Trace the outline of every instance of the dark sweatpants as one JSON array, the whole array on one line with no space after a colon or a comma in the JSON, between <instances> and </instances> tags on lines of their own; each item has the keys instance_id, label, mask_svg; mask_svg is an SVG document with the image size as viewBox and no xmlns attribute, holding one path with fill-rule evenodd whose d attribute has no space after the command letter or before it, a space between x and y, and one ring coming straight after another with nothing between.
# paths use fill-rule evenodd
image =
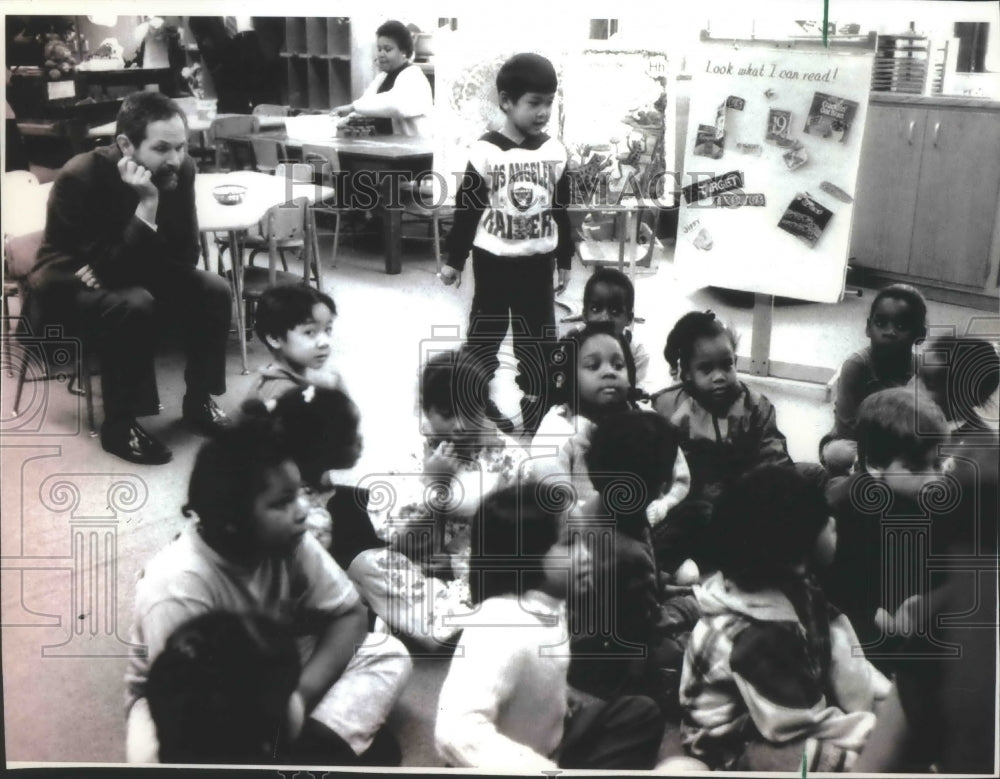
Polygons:
<instances>
[{"instance_id":1,"label":"dark sweatpants","mask_svg":"<svg viewBox=\"0 0 1000 779\"><path fill-rule=\"evenodd\" d=\"M646 770L655 767L666 723L658 707L650 698L643 696L624 696L610 700L585 704L568 718L559 752L558 767L567 769Z\"/></svg>"},{"instance_id":2,"label":"dark sweatpants","mask_svg":"<svg viewBox=\"0 0 1000 779\"><path fill-rule=\"evenodd\" d=\"M177 325L186 358L185 381L188 395L194 398L223 394L225 390L225 351L231 318L231 292L227 281L216 274L177 264L164 264L144 273L141 286L93 289L77 282L57 283L35 293L41 316L46 323L63 324L70 333L79 333L86 343L93 342L101 362L101 382L106 423L157 413L159 403L154 362L157 343L166 318Z\"/></svg>"},{"instance_id":3,"label":"dark sweatpants","mask_svg":"<svg viewBox=\"0 0 1000 779\"><path fill-rule=\"evenodd\" d=\"M507 333L508 325L512 328L514 353L519 365L517 384L525 394L544 398L547 389L549 360L557 339L554 308L553 274L555 265L554 256L549 254L512 258L500 258L474 247L472 257L475 288L469 324L469 347L491 377L499 367L498 350Z\"/></svg>"}]
</instances>

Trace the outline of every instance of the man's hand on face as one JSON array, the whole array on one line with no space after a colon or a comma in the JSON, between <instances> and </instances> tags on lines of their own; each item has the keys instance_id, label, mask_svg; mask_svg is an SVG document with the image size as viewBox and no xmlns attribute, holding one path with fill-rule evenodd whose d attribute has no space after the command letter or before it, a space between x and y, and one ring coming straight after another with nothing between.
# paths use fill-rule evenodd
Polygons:
<instances>
[{"instance_id":1,"label":"man's hand on face","mask_svg":"<svg viewBox=\"0 0 1000 779\"><path fill-rule=\"evenodd\" d=\"M159 192L152 180L152 173L146 168L137 162L128 154L118 162L118 170L123 182L132 187L139 196L141 201L158 199Z\"/></svg>"},{"instance_id":2,"label":"man's hand on face","mask_svg":"<svg viewBox=\"0 0 1000 779\"><path fill-rule=\"evenodd\" d=\"M136 216L155 228L157 211L159 199L159 191L153 181L152 172L134 160L131 154L126 153L118 164L119 173L123 181L135 191L140 199L135 212Z\"/></svg>"}]
</instances>

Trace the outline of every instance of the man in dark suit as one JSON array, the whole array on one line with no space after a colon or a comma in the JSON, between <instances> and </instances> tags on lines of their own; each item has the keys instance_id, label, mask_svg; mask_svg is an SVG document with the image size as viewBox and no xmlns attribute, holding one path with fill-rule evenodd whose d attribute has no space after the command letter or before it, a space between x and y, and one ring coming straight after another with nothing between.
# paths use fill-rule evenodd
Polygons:
<instances>
[{"instance_id":1,"label":"man in dark suit","mask_svg":"<svg viewBox=\"0 0 1000 779\"><path fill-rule=\"evenodd\" d=\"M105 420L100 433L103 449L129 461L144 464L161 464L171 460L171 451L138 424L136 417L159 412L153 356L163 313L179 324L186 358L183 418L201 432L209 435L230 422L211 396L225 393L225 349L232 307L229 285L220 276L197 269L199 238L194 189L195 167L187 152L187 120L177 104L158 92L138 92L126 98L119 113L114 144L72 157L62 170L49 197L45 235L36 266L28 277L43 321L63 324L93 341L100 355Z\"/></svg>"}]
</instances>

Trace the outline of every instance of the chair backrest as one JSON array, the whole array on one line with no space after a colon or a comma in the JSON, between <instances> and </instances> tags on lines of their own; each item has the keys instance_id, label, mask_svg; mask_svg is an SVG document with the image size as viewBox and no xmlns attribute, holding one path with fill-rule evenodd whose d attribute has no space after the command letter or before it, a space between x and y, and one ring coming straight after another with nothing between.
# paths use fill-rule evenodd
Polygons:
<instances>
[{"instance_id":1,"label":"chair backrest","mask_svg":"<svg viewBox=\"0 0 1000 779\"><path fill-rule=\"evenodd\" d=\"M271 104L262 103L255 106L252 111L253 115L262 116L287 116L289 112L289 106L285 105Z\"/></svg>"},{"instance_id":2,"label":"chair backrest","mask_svg":"<svg viewBox=\"0 0 1000 779\"><path fill-rule=\"evenodd\" d=\"M300 197L288 202L275 206L270 209L264 222L265 228L264 233L265 239L272 239L278 244L303 240L306 232L308 197Z\"/></svg>"},{"instance_id":3,"label":"chair backrest","mask_svg":"<svg viewBox=\"0 0 1000 779\"><path fill-rule=\"evenodd\" d=\"M209 129L209 135L215 148L215 164L217 169L223 169L221 164L223 156L228 156L230 169L241 169L246 166L254 167L253 150L246 136L259 132L259 118L251 115L228 114L215 117Z\"/></svg>"},{"instance_id":4,"label":"chair backrest","mask_svg":"<svg viewBox=\"0 0 1000 779\"><path fill-rule=\"evenodd\" d=\"M290 168L291 178L294 183L313 183L314 169L312 165L305 162L301 163L291 163ZM279 163L274 170L274 175L279 178L285 178L289 171L289 166L285 163Z\"/></svg>"},{"instance_id":5,"label":"chair backrest","mask_svg":"<svg viewBox=\"0 0 1000 779\"><path fill-rule=\"evenodd\" d=\"M252 115L236 114L220 115L212 120L209 132L212 139L245 136L259 131L259 119Z\"/></svg>"},{"instance_id":6,"label":"chair backrest","mask_svg":"<svg viewBox=\"0 0 1000 779\"><path fill-rule=\"evenodd\" d=\"M9 276L11 280L21 282L34 267L40 247L44 237L44 230L15 236L6 236L4 240L4 256L5 276Z\"/></svg>"},{"instance_id":7,"label":"chair backrest","mask_svg":"<svg viewBox=\"0 0 1000 779\"><path fill-rule=\"evenodd\" d=\"M343 202L342 186L338 186L335 176L341 169L337 150L326 145L302 144L302 151L303 163L311 166L313 170L312 180L320 185L333 188L335 192L334 196L327 202L327 206L339 204Z\"/></svg>"},{"instance_id":8,"label":"chair backrest","mask_svg":"<svg viewBox=\"0 0 1000 779\"><path fill-rule=\"evenodd\" d=\"M275 139L265 139L251 138L251 144L257 170L263 172L273 172L282 163L288 159L287 151L283 143Z\"/></svg>"},{"instance_id":9,"label":"chair backrest","mask_svg":"<svg viewBox=\"0 0 1000 779\"><path fill-rule=\"evenodd\" d=\"M317 163L324 163L328 166L325 173L330 174L339 172L341 169L337 150L328 146L311 144L302 144L302 157L304 162L315 165Z\"/></svg>"}]
</instances>

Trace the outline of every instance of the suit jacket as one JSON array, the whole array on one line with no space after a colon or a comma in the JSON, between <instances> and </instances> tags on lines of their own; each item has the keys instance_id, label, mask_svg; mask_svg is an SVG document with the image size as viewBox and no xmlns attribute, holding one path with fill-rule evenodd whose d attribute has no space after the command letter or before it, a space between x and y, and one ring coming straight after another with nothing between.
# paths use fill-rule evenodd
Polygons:
<instances>
[{"instance_id":1,"label":"suit jacket","mask_svg":"<svg viewBox=\"0 0 1000 779\"><path fill-rule=\"evenodd\" d=\"M54 184L48 200L45 234L36 264L28 279L32 289L41 290L56 284L76 281L74 273L85 265L90 265L102 285L108 288L142 285L160 263L196 264L200 247L194 192L195 167L191 158L185 158L178 175L177 189L160 193L155 230L134 215L139 198L135 191L121 180L117 165L122 155L116 146L108 146L78 155L67 162Z\"/></svg>"}]
</instances>

